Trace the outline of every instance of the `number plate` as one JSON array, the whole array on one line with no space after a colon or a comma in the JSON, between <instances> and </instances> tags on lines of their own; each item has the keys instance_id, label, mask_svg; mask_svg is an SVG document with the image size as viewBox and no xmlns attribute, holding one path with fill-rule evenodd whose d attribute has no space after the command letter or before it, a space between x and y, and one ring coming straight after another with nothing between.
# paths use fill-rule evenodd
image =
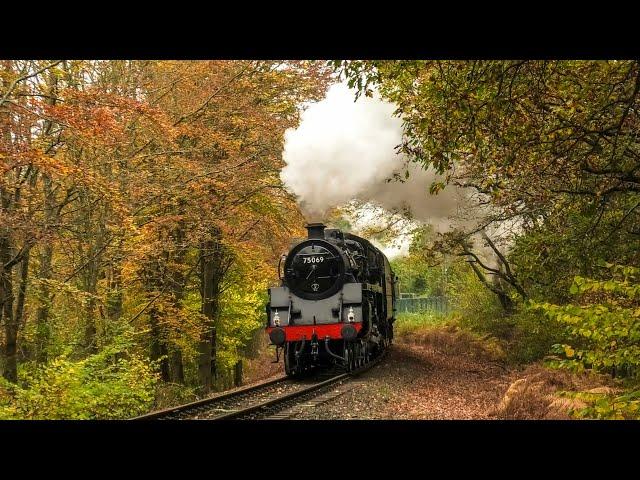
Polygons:
<instances>
[{"instance_id":1,"label":"number plate","mask_svg":"<svg viewBox=\"0 0 640 480\"><path fill-rule=\"evenodd\" d=\"M320 263L324 262L324 257L322 256L311 256L309 257L303 257L303 262L304 264L311 263L315 264L316 263Z\"/></svg>"}]
</instances>

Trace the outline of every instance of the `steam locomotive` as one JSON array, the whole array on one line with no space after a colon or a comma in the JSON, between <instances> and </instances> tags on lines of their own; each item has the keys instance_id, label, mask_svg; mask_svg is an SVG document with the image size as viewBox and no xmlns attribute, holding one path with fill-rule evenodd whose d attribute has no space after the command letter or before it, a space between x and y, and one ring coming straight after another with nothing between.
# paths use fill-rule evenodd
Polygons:
<instances>
[{"instance_id":1,"label":"steam locomotive","mask_svg":"<svg viewBox=\"0 0 640 480\"><path fill-rule=\"evenodd\" d=\"M293 244L287 255L282 257L278 267L282 286L269 288L269 301L267 305L267 332L271 341L276 347L276 362L283 353L286 375L297 376L317 366L338 365L348 371L358 368L383 352L392 342L394 316L398 282L385 255L367 240L337 229L327 229L323 223L311 223L307 225L308 238Z\"/></svg>"}]
</instances>

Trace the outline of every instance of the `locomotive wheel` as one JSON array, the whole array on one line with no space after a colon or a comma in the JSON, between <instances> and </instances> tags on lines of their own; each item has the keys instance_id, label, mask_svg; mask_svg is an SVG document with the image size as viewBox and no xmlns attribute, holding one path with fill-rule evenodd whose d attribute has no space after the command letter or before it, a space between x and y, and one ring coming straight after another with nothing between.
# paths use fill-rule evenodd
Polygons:
<instances>
[{"instance_id":1,"label":"locomotive wheel","mask_svg":"<svg viewBox=\"0 0 640 480\"><path fill-rule=\"evenodd\" d=\"M284 364L285 362L285 371L286 375L291 376L297 376L300 370L299 366L296 361L295 356L295 347L288 342L285 347Z\"/></svg>"},{"instance_id":2,"label":"locomotive wheel","mask_svg":"<svg viewBox=\"0 0 640 480\"><path fill-rule=\"evenodd\" d=\"M351 342L348 347L349 355L349 360L348 365L349 371L353 371L354 369L355 361L355 357L353 345Z\"/></svg>"},{"instance_id":3,"label":"locomotive wheel","mask_svg":"<svg viewBox=\"0 0 640 480\"><path fill-rule=\"evenodd\" d=\"M293 373L292 368L293 364L292 359L292 350L293 349L289 348L289 344L286 344L284 350L284 359L285 371L286 375L292 375Z\"/></svg>"},{"instance_id":4,"label":"locomotive wheel","mask_svg":"<svg viewBox=\"0 0 640 480\"><path fill-rule=\"evenodd\" d=\"M355 342L353 346L354 358L354 362L353 368L356 369L360 366L359 361L360 363L360 358L359 345Z\"/></svg>"},{"instance_id":5,"label":"locomotive wheel","mask_svg":"<svg viewBox=\"0 0 640 480\"><path fill-rule=\"evenodd\" d=\"M358 360L357 345L353 342L351 346L352 356L352 370L356 369L358 365Z\"/></svg>"},{"instance_id":6,"label":"locomotive wheel","mask_svg":"<svg viewBox=\"0 0 640 480\"><path fill-rule=\"evenodd\" d=\"M353 360L354 362L353 346L351 343L347 343L344 347L344 355L347 372L349 372L353 370Z\"/></svg>"},{"instance_id":7,"label":"locomotive wheel","mask_svg":"<svg viewBox=\"0 0 640 480\"><path fill-rule=\"evenodd\" d=\"M345 368L347 372L351 371L351 357L349 349L347 345L345 345L344 352L345 364Z\"/></svg>"}]
</instances>

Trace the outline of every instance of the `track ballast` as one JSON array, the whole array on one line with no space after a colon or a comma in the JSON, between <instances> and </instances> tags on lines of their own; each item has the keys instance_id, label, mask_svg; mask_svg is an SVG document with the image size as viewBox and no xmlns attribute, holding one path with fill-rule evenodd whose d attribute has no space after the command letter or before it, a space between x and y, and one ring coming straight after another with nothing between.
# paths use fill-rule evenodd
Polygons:
<instances>
[{"instance_id":1,"label":"track ballast","mask_svg":"<svg viewBox=\"0 0 640 480\"><path fill-rule=\"evenodd\" d=\"M133 420L237 420L271 418L276 418L279 411L290 408L301 402L306 402L325 391L331 386L342 383L374 366L384 358L384 354L361 367L348 373L340 373L320 372L309 378L297 380L284 376L256 385L246 387L190 403L154 412L133 418Z\"/></svg>"}]
</instances>

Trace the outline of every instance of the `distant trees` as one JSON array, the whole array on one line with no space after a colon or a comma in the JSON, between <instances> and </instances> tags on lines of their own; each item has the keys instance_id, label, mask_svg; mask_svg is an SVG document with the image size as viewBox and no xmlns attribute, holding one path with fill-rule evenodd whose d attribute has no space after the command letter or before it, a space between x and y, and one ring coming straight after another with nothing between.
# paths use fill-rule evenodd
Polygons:
<instances>
[{"instance_id":1,"label":"distant trees","mask_svg":"<svg viewBox=\"0 0 640 480\"><path fill-rule=\"evenodd\" d=\"M250 281L264 281L272 275L274 261L283 246L288 229L296 229L298 210L279 180L284 130L297 124L301 103L321 98L330 78L329 67L315 62L233 61L55 61L2 61L0 73L0 362L3 377L10 382L18 381L22 366L44 365L63 354L79 360L99 353L123 335L135 335L130 348L156 362L164 382L196 384L203 393L214 387L217 365L231 363L252 329L235 341L221 340L218 331L229 332L221 322L228 320L219 296L226 290L249 296L238 271L246 272ZM255 330L255 312L247 308L247 323Z\"/></svg>"}]
</instances>

